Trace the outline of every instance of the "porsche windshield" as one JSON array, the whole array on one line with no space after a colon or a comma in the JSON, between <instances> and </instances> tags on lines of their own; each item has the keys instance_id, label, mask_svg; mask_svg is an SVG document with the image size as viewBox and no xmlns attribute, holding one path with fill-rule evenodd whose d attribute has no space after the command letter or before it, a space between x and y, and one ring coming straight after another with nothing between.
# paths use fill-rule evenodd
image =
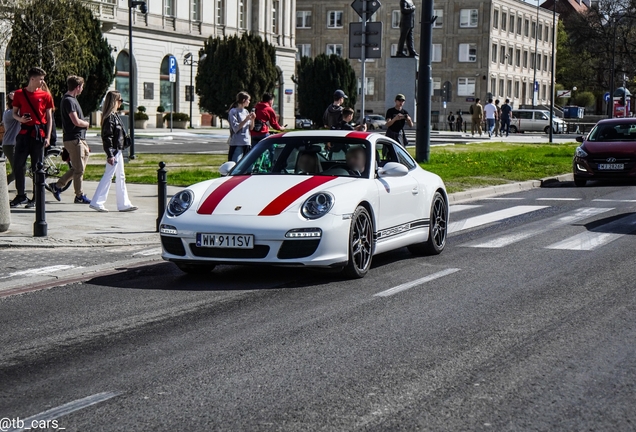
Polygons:
<instances>
[{"instance_id":1,"label":"porsche windshield","mask_svg":"<svg viewBox=\"0 0 636 432\"><path fill-rule=\"evenodd\" d=\"M593 129L587 139L588 141L597 142L604 142L611 141L609 142L624 141L636 141L636 120L635 122L625 123L610 123L600 124Z\"/></svg>"},{"instance_id":2,"label":"porsche windshield","mask_svg":"<svg viewBox=\"0 0 636 432\"><path fill-rule=\"evenodd\" d=\"M244 157L240 161L232 171L231 175L315 175L357 177L368 177L370 160L370 144L365 140L330 137L303 138L283 137L263 140L257 145Z\"/></svg>"}]
</instances>

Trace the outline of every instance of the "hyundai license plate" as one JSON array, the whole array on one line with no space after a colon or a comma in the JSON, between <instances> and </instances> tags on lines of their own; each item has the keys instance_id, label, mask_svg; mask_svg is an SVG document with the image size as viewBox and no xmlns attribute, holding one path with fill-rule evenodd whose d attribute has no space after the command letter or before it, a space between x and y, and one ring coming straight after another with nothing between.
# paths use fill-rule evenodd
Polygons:
<instances>
[{"instance_id":1,"label":"hyundai license plate","mask_svg":"<svg viewBox=\"0 0 636 432\"><path fill-rule=\"evenodd\" d=\"M254 235L223 234L208 233L197 233L196 242L197 247L218 248L249 249L254 249Z\"/></svg>"},{"instance_id":2,"label":"hyundai license plate","mask_svg":"<svg viewBox=\"0 0 636 432\"><path fill-rule=\"evenodd\" d=\"M623 170L624 168L624 164L598 164L598 169L601 170Z\"/></svg>"}]
</instances>

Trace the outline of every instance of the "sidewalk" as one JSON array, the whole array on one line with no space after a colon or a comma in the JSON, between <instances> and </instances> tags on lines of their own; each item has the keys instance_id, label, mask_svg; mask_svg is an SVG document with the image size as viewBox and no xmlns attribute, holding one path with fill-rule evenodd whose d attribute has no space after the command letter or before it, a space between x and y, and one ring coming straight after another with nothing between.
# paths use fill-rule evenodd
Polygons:
<instances>
[{"instance_id":1,"label":"sidewalk","mask_svg":"<svg viewBox=\"0 0 636 432\"><path fill-rule=\"evenodd\" d=\"M136 138L155 138L178 137L206 136L207 137L223 138L227 139L229 136L229 128L222 128L203 127L205 128L187 129L173 129L172 131L168 128L158 128L136 129L134 133ZM88 130L86 135L89 137L94 137L99 136L100 131L93 129Z\"/></svg>"}]
</instances>

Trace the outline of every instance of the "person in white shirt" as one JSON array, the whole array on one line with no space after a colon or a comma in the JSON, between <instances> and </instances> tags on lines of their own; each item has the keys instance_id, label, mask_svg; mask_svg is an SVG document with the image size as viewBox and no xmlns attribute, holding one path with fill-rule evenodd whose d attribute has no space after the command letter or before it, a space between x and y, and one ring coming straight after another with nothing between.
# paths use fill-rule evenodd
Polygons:
<instances>
[{"instance_id":1,"label":"person in white shirt","mask_svg":"<svg viewBox=\"0 0 636 432\"><path fill-rule=\"evenodd\" d=\"M493 104L493 100L494 99L490 98L484 108L485 117L486 117L488 132L488 136L491 137L494 129L497 116L497 107Z\"/></svg>"}]
</instances>

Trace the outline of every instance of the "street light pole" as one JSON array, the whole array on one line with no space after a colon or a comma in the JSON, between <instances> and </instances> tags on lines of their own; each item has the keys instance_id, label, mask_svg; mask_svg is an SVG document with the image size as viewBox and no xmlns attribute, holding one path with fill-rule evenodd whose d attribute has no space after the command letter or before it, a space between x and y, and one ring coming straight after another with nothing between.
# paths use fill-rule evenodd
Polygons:
<instances>
[{"instance_id":1,"label":"street light pole","mask_svg":"<svg viewBox=\"0 0 636 432\"><path fill-rule=\"evenodd\" d=\"M193 75L193 67L196 63L197 67L207 56L207 54L201 54L201 50L199 53L199 60L197 61L193 60L193 54L189 51L184 57L184 65L190 66L190 80L189 103L190 128L193 128L193 102L194 98Z\"/></svg>"},{"instance_id":2,"label":"street light pole","mask_svg":"<svg viewBox=\"0 0 636 432\"><path fill-rule=\"evenodd\" d=\"M537 21L535 27L535 50L533 59L534 67L534 73L532 87L532 108L535 109L538 100L537 77L537 62L538 40L539 30L538 26L539 22L539 10L540 6L537 2Z\"/></svg>"},{"instance_id":3,"label":"street light pole","mask_svg":"<svg viewBox=\"0 0 636 432\"><path fill-rule=\"evenodd\" d=\"M555 71L556 39L556 6L557 0L554 0L553 5L553 15L552 38L552 47L551 70L551 100L549 136L549 142L553 143L554 112L555 100Z\"/></svg>"},{"instance_id":4,"label":"street light pole","mask_svg":"<svg viewBox=\"0 0 636 432\"><path fill-rule=\"evenodd\" d=\"M609 106L609 118L614 118L614 103L615 81L615 77L616 73L615 69L616 67L615 63L616 51L616 41L617 25L617 21L614 17L614 35L613 40L612 61L611 65L610 86L610 100L608 104Z\"/></svg>"},{"instance_id":5,"label":"street light pole","mask_svg":"<svg viewBox=\"0 0 636 432\"><path fill-rule=\"evenodd\" d=\"M434 12L434 4L433 0L423 0L422 4L419 66L417 86L417 114L416 137L416 160L419 162L428 162L430 155L430 146L431 104L431 92L432 70L431 65L432 53L433 26L435 21Z\"/></svg>"},{"instance_id":6,"label":"street light pole","mask_svg":"<svg viewBox=\"0 0 636 432\"><path fill-rule=\"evenodd\" d=\"M139 5L141 13L146 14L147 10L146 1L128 0L129 18L129 117L129 133L131 141L131 144L129 152L129 159L134 159L135 155L134 114L136 107L136 76L134 72L133 49L132 22L133 13Z\"/></svg>"}]
</instances>

